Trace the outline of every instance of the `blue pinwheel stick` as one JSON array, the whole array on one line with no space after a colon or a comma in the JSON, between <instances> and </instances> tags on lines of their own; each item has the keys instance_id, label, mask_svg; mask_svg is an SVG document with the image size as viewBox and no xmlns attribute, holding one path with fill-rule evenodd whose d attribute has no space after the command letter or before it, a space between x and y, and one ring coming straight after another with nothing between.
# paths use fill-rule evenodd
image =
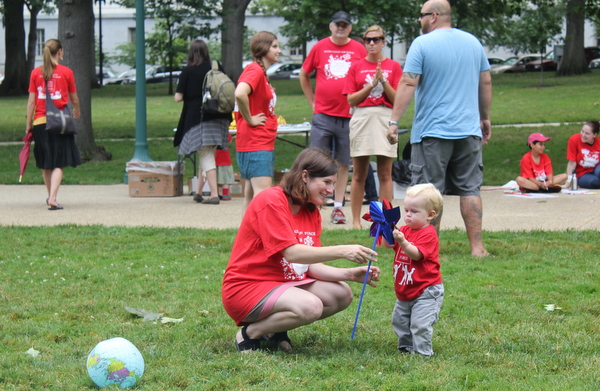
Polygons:
<instances>
[{"instance_id":1,"label":"blue pinwheel stick","mask_svg":"<svg viewBox=\"0 0 600 391\"><path fill-rule=\"evenodd\" d=\"M376 248L380 235L383 235L386 240L390 244L395 243L393 236L393 230L400 217L400 211L398 207L394 208L391 208L391 204L386 199L383 204L377 201L371 201L369 213L362 217L373 222L370 231L370 236L374 236L374 240L372 250ZM372 261L370 260L367 267L367 272L364 279L363 284L351 337L351 339L354 339L364 296L369 277Z\"/></svg>"}]
</instances>

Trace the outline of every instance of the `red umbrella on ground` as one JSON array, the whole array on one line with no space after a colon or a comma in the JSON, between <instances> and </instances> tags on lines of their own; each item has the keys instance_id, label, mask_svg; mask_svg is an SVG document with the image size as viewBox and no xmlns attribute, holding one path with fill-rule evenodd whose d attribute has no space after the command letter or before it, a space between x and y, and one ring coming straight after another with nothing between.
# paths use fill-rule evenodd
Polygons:
<instances>
[{"instance_id":1,"label":"red umbrella on ground","mask_svg":"<svg viewBox=\"0 0 600 391\"><path fill-rule=\"evenodd\" d=\"M24 143L25 143L19 155L20 169L20 173L19 182L21 182L24 173L30 156L30 151L31 143L33 139L33 131L29 131L23 139Z\"/></svg>"}]
</instances>

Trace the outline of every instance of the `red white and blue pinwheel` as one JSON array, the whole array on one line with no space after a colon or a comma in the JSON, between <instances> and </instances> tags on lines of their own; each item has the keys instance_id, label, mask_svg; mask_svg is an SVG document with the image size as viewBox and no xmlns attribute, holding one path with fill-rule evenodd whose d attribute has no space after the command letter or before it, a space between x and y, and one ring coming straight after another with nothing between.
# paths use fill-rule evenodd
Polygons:
<instances>
[{"instance_id":1,"label":"red white and blue pinwheel","mask_svg":"<svg viewBox=\"0 0 600 391\"><path fill-rule=\"evenodd\" d=\"M391 204L388 200L384 199L383 203L378 201L371 201L369 211L362 218L373 223L370 229L370 236L375 238L373 243L372 250L375 250L376 246L381 243L382 235L390 245L395 243L393 236L393 231L397 222L400 220L401 213L399 207L393 208ZM354 324L352 332L351 339L354 339L363 299L368 281L372 262L369 261L360 297Z\"/></svg>"}]
</instances>

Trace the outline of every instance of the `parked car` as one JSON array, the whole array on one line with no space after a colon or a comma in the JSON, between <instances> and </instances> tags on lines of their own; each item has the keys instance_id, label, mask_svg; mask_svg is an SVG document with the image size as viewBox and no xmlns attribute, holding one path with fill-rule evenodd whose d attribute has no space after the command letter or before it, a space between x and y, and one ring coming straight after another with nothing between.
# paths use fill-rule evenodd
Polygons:
<instances>
[{"instance_id":1,"label":"parked car","mask_svg":"<svg viewBox=\"0 0 600 391\"><path fill-rule=\"evenodd\" d=\"M136 69L132 68L122 72L116 76L112 78L105 79L104 81L104 85L114 85L127 84L123 82L126 79L132 77L136 75Z\"/></svg>"},{"instance_id":2,"label":"parked car","mask_svg":"<svg viewBox=\"0 0 600 391\"><path fill-rule=\"evenodd\" d=\"M267 74L270 80L284 79L289 79L293 71L300 68L302 64L298 63L276 63L271 66L267 69Z\"/></svg>"},{"instance_id":3,"label":"parked car","mask_svg":"<svg viewBox=\"0 0 600 391\"><path fill-rule=\"evenodd\" d=\"M181 73L180 68L171 72L167 71L157 72L149 76L146 73L146 83L169 83L170 74L172 74L173 83L178 83L179 77Z\"/></svg>"},{"instance_id":4,"label":"parked car","mask_svg":"<svg viewBox=\"0 0 600 391\"><path fill-rule=\"evenodd\" d=\"M289 78L292 79L298 79L300 78L299 74L300 76L301 67L297 69L296 69L291 73ZM315 70L310 74L310 78L315 78L316 76L316 70Z\"/></svg>"},{"instance_id":5,"label":"parked car","mask_svg":"<svg viewBox=\"0 0 600 391\"><path fill-rule=\"evenodd\" d=\"M556 63L554 59L554 55L553 51L552 51L545 55L542 61L538 60L525 64L525 71L539 71L543 67L544 71L556 71L558 68L558 63ZM593 59L600 58L600 48L596 47L588 47L584 49L585 53L586 61L589 65Z\"/></svg>"},{"instance_id":6,"label":"parked car","mask_svg":"<svg viewBox=\"0 0 600 391\"><path fill-rule=\"evenodd\" d=\"M116 77L115 76L115 75L112 71L108 69L103 67L102 74L102 80L103 84L105 84L104 81L108 79ZM95 67L95 70L98 84L100 84L100 71L99 67Z\"/></svg>"},{"instance_id":7,"label":"parked car","mask_svg":"<svg viewBox=\"0 0 600 391\"><path fill-rule=\"evenodd\" d=\"M494 66L490 69L492 74L506 73L510 73L525 72L525 64L540 58L542 57L538 54L526 54L528 55L514 56L507 59L502 63Z\"/></svg>"},{"instance_id":8,"label":"parked car","mask_svg":"<svg viewBox=\"0 0 600 391\"><path fill-rule=\"evenodd\" d=\"M488 57L488 61L491 66L496 65L498 65L505 61L504 59L493 57L489 58Z\"/></svg>"},{"instance_id":9,"label":"parked car","mask_svg":"<svg viewBox=\"0 0 600 391\"><path fill-rule=\"evenodd\" d=\"M554 60L554 52L550 50L543 58L532 61L525 64L525 71L528 72L534 72L532 71L538 72L542 70L546 72L549 71L556 71L558 68L558 64Z\"/></svg>"},{"instance_id":10,"label":"parked car","mask_svg":"<svg viewBox=\"0 0 600 391\"><path fill-rule=\"evenodd\" d=\"M598 59L591 60L589 64L589 68L593 70L600 70L600 58L596 58Z\"/></svg>"},{"instance_id":11,"label":"parked car","mask_svg":"<svg viewBox=\"0 0 600 391\"><path fill-rule=\"evenodd\" d=\"M587 47L583 50L585 50L586 61L588 64L593 60L599 58L600 58L600 48L598 47Z\"/></svg>"},{"instance_id":12,"label":"parked car","mask_svg":"<svg viewBox=\"0 0 600 391\"><path fill-rule=\"evenodd\" d=\"M156 65L147 66L145 74L146 79L146 83L159 83L168 82L170 73L167 67L160 66ZM126 78L122 81L122 84L136 84L137 73L134 73L133 75ZM179 76L181 73L181 69L177 68L172 71L173 78L173 82L177 84Z\"/></svg>"}]
</instances>

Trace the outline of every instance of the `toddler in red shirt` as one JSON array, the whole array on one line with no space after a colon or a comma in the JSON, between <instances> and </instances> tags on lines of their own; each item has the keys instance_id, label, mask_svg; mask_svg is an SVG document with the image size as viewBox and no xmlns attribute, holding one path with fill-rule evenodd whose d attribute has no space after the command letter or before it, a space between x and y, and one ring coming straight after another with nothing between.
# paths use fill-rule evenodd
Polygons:
<instances>
[{"instance_id":1,"label":"toddler in red shirt","mask_svg":"<svg viewBox=\"0 0 600 391\"><path fill-rule=\"evenodd\" d=\"M408 187L404 201L404 218L406 225L394 230L393 235L396 243L392 246L384 242L384 246L395 249L393 269L394 287L397 299L392 316L392 326L398 337L398 350L404 353L416 353L427 356L433 355L432 343L433 325L437 322L444 296L444 288L440 271L438 234L431 222L440 212L444 201L439 191L431 183Z\"/></svg>"}]
</instances>

